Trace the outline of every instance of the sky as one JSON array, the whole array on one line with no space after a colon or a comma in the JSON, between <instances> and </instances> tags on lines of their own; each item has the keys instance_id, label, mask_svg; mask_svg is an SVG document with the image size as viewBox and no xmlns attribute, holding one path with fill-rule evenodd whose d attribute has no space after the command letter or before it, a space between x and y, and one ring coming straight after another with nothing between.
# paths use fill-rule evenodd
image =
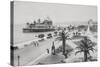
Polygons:
<instances>
[{"instance_id":1,"label":"sky","mask_svg":"<svg viewBox=\"0 0 100 67\"><path fill-rule=\"evenodd\" d=\"M92 20L97 21L97 7L95 6L77 5L62 4L46 3L30 2L19 1L15 1L14 4L14 24L22 24L28 22L33 22L33 21L38 19L39 18L43 19L47 17L48 16L50 17L54 24L55 23L72 23L70 22L80 23L80 21L88 21L90 19L94 19Z\"/></svg>"}]
</instances>

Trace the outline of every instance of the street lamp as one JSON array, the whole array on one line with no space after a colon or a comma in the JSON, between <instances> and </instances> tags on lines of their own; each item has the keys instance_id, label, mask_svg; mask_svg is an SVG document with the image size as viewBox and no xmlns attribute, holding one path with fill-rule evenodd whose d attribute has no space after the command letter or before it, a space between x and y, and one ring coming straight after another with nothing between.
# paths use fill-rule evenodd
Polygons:
<instances>
[{"instance_id":1,"label":"street lamp","mask_svg":"<svg viewBox=\"0 0 100 67\"><path fill-rule=\"evenodd\" d=\"M52 44L52 48L51 51L52 49L52 54L55 55L55 49L54 40Z\"/></svg>"}]
</instances>

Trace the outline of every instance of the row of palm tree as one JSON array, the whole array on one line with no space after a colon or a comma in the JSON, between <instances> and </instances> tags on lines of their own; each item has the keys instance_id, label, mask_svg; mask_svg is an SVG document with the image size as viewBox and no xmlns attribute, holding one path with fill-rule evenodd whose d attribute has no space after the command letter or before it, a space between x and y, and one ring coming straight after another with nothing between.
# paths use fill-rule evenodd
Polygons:
<instances>
[{"instance_id":1,"label":"row of palm tree","mask_svg":"<svg viewBox=\"0 0 100 67\"><path fill-rule=\"evenodd\" d=\"M88 61L88 55L90 55L90 51L94 52L92 51L96 50L93 48L96 44L91 41L87 36L84 36L82 40L80 42L82 43L77 47L75 48L79 50L75 53L75 55L81 52L85 53L84 54L84 61ZM68 32L65 32L65 30L62 30L62 31L56 39L55 41L58 41L56 40L61 41L62 41L63 52L62 50L64 56L65 56L66 59L66 52L67 54L66 50L65 45L66 47L66 40L67 40L69 36Z\"/></svg>"}]
</instances>

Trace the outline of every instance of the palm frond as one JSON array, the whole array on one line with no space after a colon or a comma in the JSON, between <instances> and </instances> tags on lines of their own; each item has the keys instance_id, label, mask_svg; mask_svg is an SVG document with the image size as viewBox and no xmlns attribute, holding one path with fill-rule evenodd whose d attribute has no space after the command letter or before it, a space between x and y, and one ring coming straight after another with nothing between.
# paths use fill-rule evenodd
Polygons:
<instances>
[{"instance_id":1,"label":"palm frond","mask_svg":"<svg viewBox=\"0 0 100 67\"><path fill-rule=\"evenodd\" d=\"M80 46L79 46L74 49L83 50L84 48Z\"/></svg>"},{"instance_id":2,"label":"palm frond","mask_svg":"<svg viewBox=\"0 0 100 67\"><path fill-rule=\"evenodd\" d=\"M87 40L88 44L92 44L92 41L91 40Z\"/></svg>"},{"instance_id":3,"label":"palm frond","mask_svg":"<svg viewBox=\"0 0 100 67\"><path fill-rule=\"evenodd\" d=\"M65 35L68 35L68 32L65 32Z\"/></svg>"},{"instance_id":4,"label":"palm frond","mask_svg":"<svg viewBox=\"0 0 100 67\"><path fill-rule=\"evenodd\" d=\"M69 35L67 35L66 34L65 39L68 39Z\"/></svg>"},{"instance_id":5,"label":"palm frond","mask_svg":"<svg viewBox=\"0 0 100 67\"><path fill-rule=\"evenodd\" d=\"M78 53L85 52L81 50L76 52L75 53L76 56Z\"/></svg>"},{"instance_id":6,"label":"palm frond","mask_svg":"<svg viewBox=\"0 0 100 67\"><path fill-rule=\"evenodd\" d=\"M87 46L87 42L85 40L81 40L82 45L80 46L86 47Z\"/></svg>"},{"instance_id":7,"label":"palm frond","mask_svg":"<svg viewBox=\"0 0 100 67\"><path fill-rule=\"evenodd\" d=\"M93 48L96 44L97 43L92 43L88 45L89 50L90 49Z\"/></svg>"},{"instance_id":8,"label":"palm frond","mask_svg":"<svg viewBox=\"0 0 100 67\"><path fill-rule=\"evenodd\" d=\"M96 51L94 48L91 48L87 50L94 52L95 51Z\"/></svg>"},{"instance_id":9,"label":"palm frond","mask_svg":"<svg viewBox=\"0 0 100 67\"><path fill-rule=\"evenodd\" d=\"M79 46L81 49L85 49L86 48L84 44L81 43Z\"/></svg>"}]
</instances>

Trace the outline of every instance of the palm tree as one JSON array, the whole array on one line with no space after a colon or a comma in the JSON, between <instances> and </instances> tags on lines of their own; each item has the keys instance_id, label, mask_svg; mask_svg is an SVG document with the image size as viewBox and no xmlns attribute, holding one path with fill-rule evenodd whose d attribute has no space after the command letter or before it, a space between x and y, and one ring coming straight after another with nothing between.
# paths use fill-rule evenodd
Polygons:
<instances>
[{"instance_id":1,"label":"palm tree","mask_svg":"<svg viewBox=\"0 0 100 67\"><path fill-rule=\"evenodd\" d=\"M58 38L57 36L56 40L62 41L63 49L63 55L65 55L65 51L66 39L68 39L69 36L67 31L67 33L65 33L65 30L62 30L62 32L60 32Z\"/></svg>"},{"instance_id":2,"label":"palm tree","mask_svg":"<svg viewBox=\"0 0 100 67\"><path fill-rule=\"evenodd\" d=\"M94 52L95 49L93 48L96 44L91 41L91 40L86 37L84 37L82 41L81 39L81 44L77 47L75 48L80 50L76 52L75 55L78 53L83 52L84 54L84 60L85 62L88 61L88 55L90 55L90 51Z\"/></svg>"}]
</instances>

